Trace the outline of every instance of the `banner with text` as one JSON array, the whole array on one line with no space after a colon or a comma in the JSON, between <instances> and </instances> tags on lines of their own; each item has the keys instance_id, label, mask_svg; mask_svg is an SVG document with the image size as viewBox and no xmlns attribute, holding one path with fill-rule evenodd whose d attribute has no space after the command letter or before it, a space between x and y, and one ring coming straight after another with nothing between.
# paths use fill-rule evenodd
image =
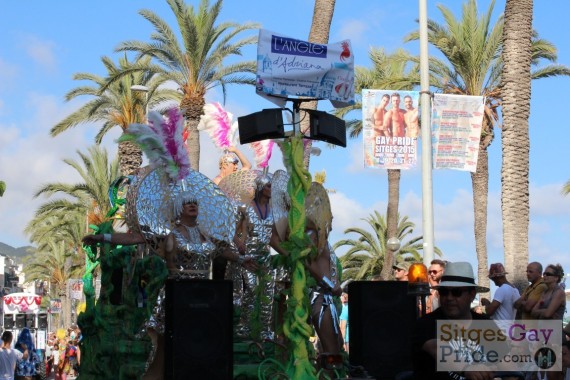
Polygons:
<instances>
[{"instance_id":1,"label":"banner with text","mask_svg":"<svg viewBox=\"0 0 570 380\"><path fill-rule=\"evenodd\" d=\"M68 282L70 289L70 298L73 299L81 300L83 297L83 280L81 279L70 279Z\"/></svg>"},{"instance_id":2,"label":"banner with text","mask_svg":"<svg viewBox=\"0 0 570 380\"><path fill-rule=\"evenodd\" d=\"M446 168L474 172L476 171L484 110L484 97L480 96L452 95L444 94L434 94L432 109L432 133L433 165L434 169Z\"/></svg>"},{"instance_id":3,"label":"banner with text","mask_svg":"<svg viewBox=\"0 0 570 380\"><path fill-rule=\"evenodd\" d=\"M354 58L351 45L349 40L331 44L316 44L296 39L266 30L260 28L257 55L257 71L256 90L258 94L281 106L289 96L322 99L329 99L334 107L343 107L354 103Z\"/></svg>"},{"instance_id":4,"label":"banner with text","mask_svg":"<svg viewBox=\"0 0 570 380\"><path fill-rule=\"evenodd\" d=\"M399 91L366 89L362 91L363 138L365 167L392 169L409 169L417 165L417 140L420 134L418 114L419 98L419 91Z\"/></svg>"}]
</instances>

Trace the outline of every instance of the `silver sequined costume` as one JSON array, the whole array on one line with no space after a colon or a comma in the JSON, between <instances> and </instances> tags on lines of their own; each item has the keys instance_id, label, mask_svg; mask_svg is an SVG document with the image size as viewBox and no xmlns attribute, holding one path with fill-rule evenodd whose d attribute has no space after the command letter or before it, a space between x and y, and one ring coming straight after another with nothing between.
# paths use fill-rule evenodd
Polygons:
<instances>
[{"instance_id":1,"label":"silver sequined costume","mask_svg":"<svg viewBox=\"0 0 570 380\"><path fill-rule=\"evenodd\" d=\"M248 206L246 213L248 228L246 240L246 254L252 257L257 261L259 268L257 274L246 270L242 270L243 288L243 294L241 304L241 315L240 322L238 326L238 335L242 337L249 337L255 339L273 339L274 332L273 323L273 310L275 286L275 272L271 265L269 244L274 223L272 214L270 211L265 219L260 218L252 206ZM252 336L252 326L257 323L261 324L261 337ZM259 316L256 320L254 311L257 303L259 303ZM260 290L263 297L255 297Z\"/></svg>"}]
</instances>

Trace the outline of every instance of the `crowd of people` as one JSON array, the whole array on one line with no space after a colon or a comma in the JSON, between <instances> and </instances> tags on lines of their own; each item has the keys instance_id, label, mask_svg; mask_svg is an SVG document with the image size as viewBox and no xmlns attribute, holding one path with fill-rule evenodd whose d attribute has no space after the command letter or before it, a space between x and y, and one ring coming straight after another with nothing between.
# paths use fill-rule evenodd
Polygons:
<instances>
[{"instance_id":1,"label":"crowd of people","mask_svg":"<svg viewBox=\"0 0 570 380\"><path fill-rule=\"evenodd\" d=\"M481 298L480 305L474 305L477 293L489 292L488 288L477 286L471 264L464 262L445 262L434 259L429 268L430 293L428 297L428 313L417 320L414 330L413 348L414 378L447 379L494 379L500 371L502 377L533 380L538 379L560 380L570 378L570 360L568 351L570 332L570 325L563 326L563 317L566 306L566 298L563 284L564 274L563 268L558 264L549 264L545 268L538 262L528 263L526 274L529 283L522 293L508 281L506 271L502 263L494 263L489 267L488 277L497 286L492 299ZM541 356L529 356L536 363L526 362L520 363L515 371L505 363L500 361L493 364L489 362L468 360L460 366L438 371L436 359L438 359L437 322L451 320L459 321L469 328L476 321L492 320L505 337L512 335L510 327L517 323L547 327L542 321L555 321L554 328L561 337L561 342L542 342L540 348L545 349L547 343L554 347L562 348L562 360L549 356L544 358L544 366L539 360ZM512 353L524 352L532 354L539 347L527 334L525 339L511 340L506 347ZM549 369L557 361L562 364L562 371ZM403 271L399 267L395 266L394 271Z\"/></svg>"},{"instance_id":2,"label":"crowd of people","mask_svg":"<svg viewBox=\"0 0 570 380\"><path fill-rule=\"evenodd\" d=\"M29 328L23 328L15 340L12 332L8 330L4 331L1 337L2 343L0 351L0 380L35 380L37 375L44 374L41 367L45 365L45 374L49 377L53 371L56 380L66 380L68 376L72 378L77 377L81 358L79 344L81 333L77 326L73 328L65 329L50 333L47 339L44 352L39 352L33 335Z\"/></svg>"}]
</instances>

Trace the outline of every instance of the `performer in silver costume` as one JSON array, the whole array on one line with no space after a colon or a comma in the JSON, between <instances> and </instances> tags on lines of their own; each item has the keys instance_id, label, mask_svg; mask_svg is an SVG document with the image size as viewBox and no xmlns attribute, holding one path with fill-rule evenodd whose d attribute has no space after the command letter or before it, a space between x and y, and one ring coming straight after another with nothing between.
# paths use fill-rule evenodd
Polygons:
<instances>
[{"instance_id":1,"label":"performer in silver costume","mask_svg":"<svg viewBox=\"0 0 570 380\"><path fill-rule=\"evenodd\" d=\"M234 173L224 178L220 183L220 188L232 199L236 202L236 208L240 209L241 217L232 248L235 252L252 258L259 267L254 270L250 269L244 270L230 265L226 276L234 281L234 304L240 307L240 321L237 327L237 335L242 338L257 340L274 339L273 313L275 289L275 271L271 264L270 246L274 248L279 253L285 253L279 246L279 237L275 230L274 211L272 207L272 177L266 172L255 170Z\"/></svg>"},{"instance_id":2,"label":"performer in silver costume","mask_svg":"<svg viewBox=\"0 0 570 380\"><path fill-rule=\"evenodd\" d=\"M333 299L341 295L339 266L338 261L333 249L328 242L328 237L332 227L332 216L328 194L321 184L313 182L305 200L306 208L306 230L317 251L317 256L308 262L308 269L317 284L311 291L311 319L318 336L323 352L334 354L340 354L342 346L342 341L339 326L339 315Z\"/></svg>"}]
</instances>

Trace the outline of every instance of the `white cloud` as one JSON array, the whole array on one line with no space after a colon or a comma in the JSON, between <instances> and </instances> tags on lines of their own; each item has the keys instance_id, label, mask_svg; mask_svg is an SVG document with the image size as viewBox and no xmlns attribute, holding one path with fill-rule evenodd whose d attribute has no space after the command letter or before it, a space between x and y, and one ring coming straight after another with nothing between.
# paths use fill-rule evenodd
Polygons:
<instances>
[{"instance_id":1,"label":"white cloud","mask_svg":"<svg viewBox=\"0 0 570 380\"><path fill-rule=\"evenodd\" d=\"M22 45L29 57L39 65L51 71L56 68L56 64L57 62L54 50L56 46L54 42L42 39L35 35L28 35L22 38Z\"/></svg>"}]
</instances>

